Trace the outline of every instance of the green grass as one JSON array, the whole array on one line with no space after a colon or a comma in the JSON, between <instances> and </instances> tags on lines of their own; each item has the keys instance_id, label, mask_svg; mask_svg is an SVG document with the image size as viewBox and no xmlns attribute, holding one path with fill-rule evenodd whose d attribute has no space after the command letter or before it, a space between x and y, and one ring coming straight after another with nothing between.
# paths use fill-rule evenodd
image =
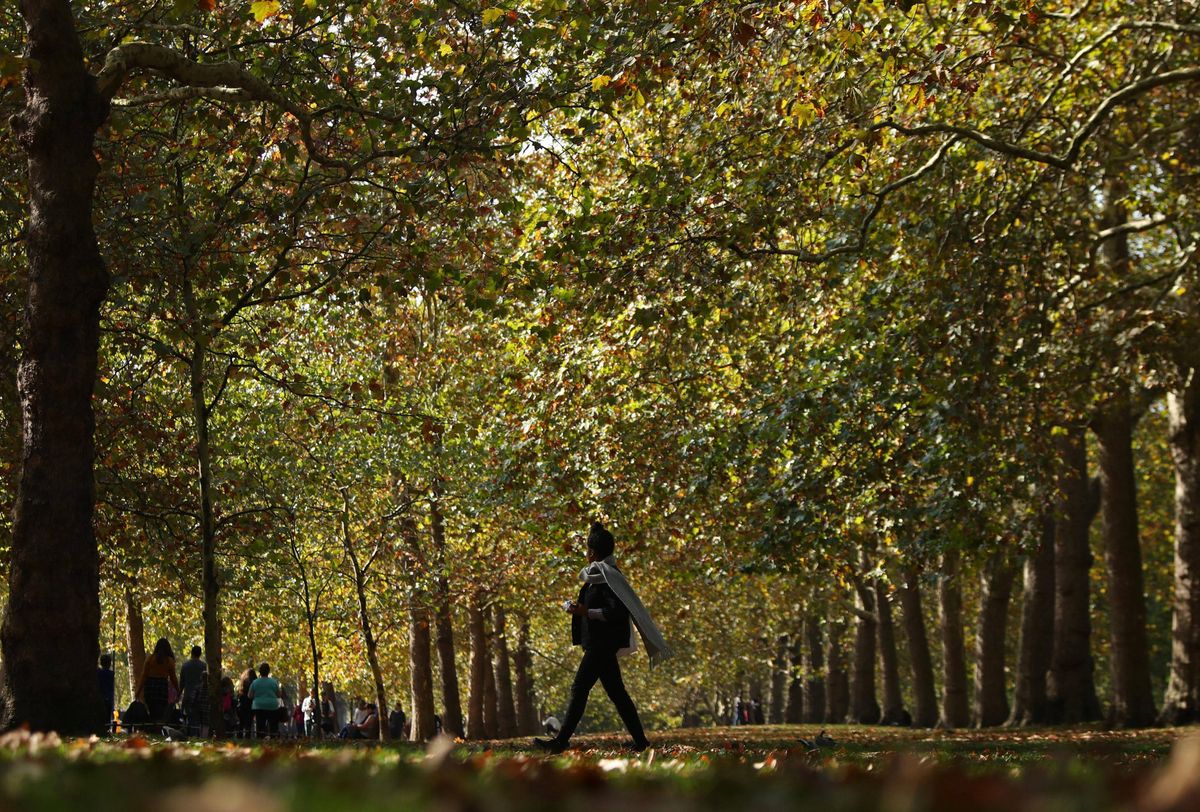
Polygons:
<instances>
[{"instance_id":1,"label":"green grass","mask_svg":"<svg viewBox=\"0 0 1200 812\"><path fill-rule=\"evenodd\" d=\"M575 749L555 758L536 755L523 740L464 744L434 756L413 745L284 744L279 746L210 745L129 739L60 741L19 732L0 737L0 810L186 810L190 812L372 810L419 810L487 812L686 810L794 809L820 812L958 810L1156 810L1200 808L1200 744L1172 749L1185 730L1112 732L1095 729L1015 731L923 731L847 726L829 728L839 746L814 753L796 744L799 737L812 738L815 728L771 726L656 732L654 750L636 758L620 749L621 736L578 736Z\"/></svg>"}]
</instances>

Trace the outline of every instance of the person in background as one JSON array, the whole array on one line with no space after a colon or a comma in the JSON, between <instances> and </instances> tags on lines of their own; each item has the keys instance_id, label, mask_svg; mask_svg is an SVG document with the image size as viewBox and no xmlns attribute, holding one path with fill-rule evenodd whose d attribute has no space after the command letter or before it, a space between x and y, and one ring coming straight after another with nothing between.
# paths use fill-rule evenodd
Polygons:
<instances>
[{"instance_id":1,"label":"person in background","mask_svg":"<svg viewBox=\"0 0 1200 812\"><path fill-rule=\"evenodd\" d=\"M361 721L352 721L343 728L341 738L353 740L369 740L378 739L380 722L376 704L365 702L359 713L354 714L356 719L361 717Z\"/></svg>"},{"instance_id":2,"label":"person in background","mask_svg":"<svg viewBox=\"0 0 1200 812\"><path fill-rule=\"evenodd\" d=\"M239 721L237 713L236 691L232 678L227 675L222 677L220 685L220 707L227 734L231 735L239 732Z\"/></svg>"},{"instance_id":3,"label":"person in background","mask_svg":"<svg viewBox=\"0 0 1200 812\"><path fill-rule=\"evenodd\" d=\"M208 731L208 714L207 665L201 658L202 650L198 645L194 645L191 650L189 659L182 664L179 677L182 708L187 721L187 730L189 734L207 737Z\"/></svg>"},{"instance_id":4,"label":"person in background","mask_svg":"<svg viewBox=\"0 0 1200 812\"><path fill-rule=\"evenodd\" d=\"M253 668L248 668L240 677L237 699L237 711L239 736L246 738L251 737L253 732L252 721L253 716L252 701L250 697L250 689L257 676Z\"/></svg>"},{"instance_id":5,"label":"person in background","mask_svg":"<svg viewBox=\"0 0 1200 812\"><path fill-rule=\"evenodd\" d=\"M388 727L389 739L398 741L405 739L406 716L403 710L397 706L391 711L388 721Z\"/></svg>"},{"instance_id":6,"label":"person in background","mask_svg":"<svg viewBox=\"0 0 1200 812\"><path fill-rule=\"evenodd\" d=\"M270 664L263 662L258 669L259 677L252 682L248 694L252 704L256 733L259 738L273 737L277 734L282 695L280 683L270 675Z\"/></svg>"},{"instance_id":7,"label":"person in background","mask_svg":"<svg viewBox=\"0 0 1200 812\"><path fill-rule=\"evenodd\" d=\"M339 733L339 738L360 738L356 733L362 724L366 719L369 713L367 703L363 698L359 697L356 701L356 709L351 719L342 729Z\"/></svg>"},{"instance_id":8,"label":"person in background","mask_svg":"<svg viewBox=\"0 0 1200 812\"><path fill-rule=\"evenodd\" d=\"M337 732L336 715L336 705L334 697L334 690L331 683L327 682L322 684L321 717L321 729L324 734L332 736Z\"/></svg>"},{"instance_id":9,"label":"person in background","mask_svg":"<svg viewBox=\"0 0 1200 812\"><path fill-rule=\"evenodd\" d=\"M303 725L304 735L310 738L315 737L319 731L319 718L320 706L317 689L314 687L310 691L301 704L301 710L303 721Z\"/></svg>"},{"instance_id":10,"label":"person in background","mask_svg":"<svg viewBox=\"0 0 1200 812\"><path fill-rule=\"evenodd\" d=\"M105 730L111 733L114 726L115 692L115 676L112 666L112 658L110 654L104 654L100 657L97 675L99 692L105 709Z\"/></svg>"},{"instance_id":11,"label":"person in background","mask_svg":"<svg viewBox=\"0 0 1200 812\"><path fill-rule=\"evenodd\" d=\"M169 640L160 637L155 646L152 655L147 658L135 689L135 697L140 699L146 704L151 722L160 723L167 721L167 712L171 704L169 691L173 688L178 695L179 685L175 669L175 658Z\"/></svg>"}]
</instances>

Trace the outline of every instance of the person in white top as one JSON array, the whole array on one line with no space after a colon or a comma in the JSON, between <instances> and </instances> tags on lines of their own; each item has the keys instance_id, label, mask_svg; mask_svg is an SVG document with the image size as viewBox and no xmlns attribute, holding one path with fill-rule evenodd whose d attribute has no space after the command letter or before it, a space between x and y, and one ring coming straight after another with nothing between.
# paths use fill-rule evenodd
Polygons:
<instances>
[{"instance_id":1,"label":"person in white top","mask_svg":"<svg viewBox=\"0 0 1200 812\"><path fill-rule=\"evenodd\" d=\"M317 719L319 707L316 688L313 688L308 695L304 699L301 707L303 716L304 726L304 734L308 737L313 737L317 732L319 728Z\"/></svg>"}]
</instances>

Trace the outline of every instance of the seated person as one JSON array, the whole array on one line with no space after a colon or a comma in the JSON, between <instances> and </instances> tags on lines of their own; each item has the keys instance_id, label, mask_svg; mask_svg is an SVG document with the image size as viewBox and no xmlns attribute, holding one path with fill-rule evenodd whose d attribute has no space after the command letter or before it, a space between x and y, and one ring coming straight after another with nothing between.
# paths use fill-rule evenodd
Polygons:
<instances>
[{"instance_id":1,"label":"seated person","mask_svg":"<svg viewBox=\"0 0 1200 812\"><path fill-rule=\"evenodd\" d=\"M362 710L361 721L352 721L347 724L340 735L345 739L377 739L379 735L379 719L376 705L372 703L366 705ZM355 720L360 719L360 714L356 713Z\"/></svg>"}]
</instances>

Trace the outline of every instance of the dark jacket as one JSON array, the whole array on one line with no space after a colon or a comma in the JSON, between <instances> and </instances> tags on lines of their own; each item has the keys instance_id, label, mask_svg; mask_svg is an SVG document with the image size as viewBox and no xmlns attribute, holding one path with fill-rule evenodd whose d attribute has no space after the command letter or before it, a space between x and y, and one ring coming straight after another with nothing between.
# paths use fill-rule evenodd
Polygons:
<instances>
[{"instance_id":1,"label":"dark jacket","mask_svg":"<svg viewBox=\"0 0 1200 812\"><path fill-rule=\"evenodd\" d=\"M571 617L572 643L583 647L585 651L609 651L614 652L629 645L631 629L629 612L607 584L583 584L576 602L588 609L602 609L605 621L595 621L576 615Z\"/></svg>"}]
</instances>

